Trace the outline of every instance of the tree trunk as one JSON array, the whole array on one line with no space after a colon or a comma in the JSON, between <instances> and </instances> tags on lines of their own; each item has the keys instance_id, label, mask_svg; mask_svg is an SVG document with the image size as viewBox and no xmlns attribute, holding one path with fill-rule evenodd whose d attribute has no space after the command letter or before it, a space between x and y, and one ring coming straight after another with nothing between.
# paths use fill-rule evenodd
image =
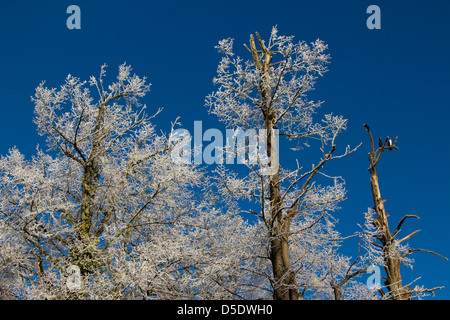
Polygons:
<instances>
[{"instance_id":1,"label":"tree trunk","mask_svg":"<svg viewBox=\"0 0 450 320\"><path fill-rule=\"evenodd\" d=\"M80 214L80 220L78 224L78 236L81 243L81 247L74 248L71 253L72 259L72 263L79 266L82 274L88 273L99 267L97 248L98 240L92 224L94 217L96 213L95 198L98 186L98 181L100 174L100 156L102 152L105 137L101 134L106 105L99 105L99 106L99 111L94 129L93 135L92 148L88 160L84 164L84 174L82 184L82 190Z\"/></svg>"},{"instance_id":2,"label":"tree trunk","mask_svg":"<svg viewBox=\"0 0 450 320\"><path fill-rule=\"evenodd\" d=\"M268 224L270 241L270 258L272 266L274 279L274 299L279 300L299 300L299 295L294 272L292 272L289 251L289 243L290 221L292 217L284 217L280 209L282 204L282 200L280 192L279 166L276 142L276 137L274 128L277 114L272 105L272 96L271 87L269 82L270 76L270 65L272 58L272 53L267 48L257 32L257 40L262 50L257 50L254 36L250 35L250 48L255 66L258 70L260 74L258 86L258 90L261 96L261 108L264 118L264 122L266 133L266 150L269 161L269 191L270 215Z\"/></svg>"},{"instance_id":3,"label":"tree trunk","mask_svg":"<svg viewBox=\"0 0 450 320\"><path fill-rule=\"evenodd\" d=\"M275 133L271 119L269 117L269 121L266 121L267 147L268 158L270 159L269 187L271 208L271 220L269 233L270 237L270 258L272 265L274 280L274 300L299 300L299 294L294 272L291 270L291 266L289 250L289 236L291 221L291 217L283 216L280 209L282 200L279 187L280 183L279 176L279 167Z\"/></svg>"},{"instance_id":4,"label":"tree trunk","mask_svg":"<svg viewBox=\"0 0 450 320\"><path fill-rule=\"evenodd\" d=\"M413 293L430 292L434 293L434 291L443 287L438 287L431 289L417 288L411 289L410 285L403 286L400 270L400 265L407 255L415 251L423 251L435 254L447 260L445 257L429 250L419 249L410 249L406 251L399 248L399 244L409 238L421 230L417 230L400 240L395 240L401 226L406 218L420 218L414 215L407 215L401 219L393 234L390 233L387 217L390 216L386 213L384 205L386 200L382 200L381 196L376 167L385 149L391 150L394 149L399 150L396 145L397 137L392 145L391 137L387 137L384 142L379 138L379 148L375 151L375 145L368 125L364 123L364 129L368 132L371 142L372 149L369 155L371 179L370 181L377 218L372 220L373 225L377 228L378 234L377 238L381 243L382 253L386 275L384 282L388 291L388 298L394 300L412 300Z\"/></svg>"},{"instance_id":5,"label":"tree trunk","mask_svg":"<svg viewBox=\"0 0 450 320\"><path fill-rule=\"evenodd\" d=\"M403 287L400 270L401 256L395 246L395 238L391 235L387 219L388 215L385 210L384 204L387 200L382 200L380 190L377 173L375 168L376 162L374 153L370 155L371 165L370 170L371 176L370 180L374 204L374 209L377 215L377 219L373 222L380 234L379 239L383 248L384 268L387 276L384 282L390 294L390 298L394 300L406 300L411 298L411 294L409 286Z\"/></svg>"},{"instance_id":6,"label":"tree trunk","mask_svg":"<svg viewBox=\"0 0 450 320\"><path fill-rule=\"evenodd\" d=\"M291 270L291 266L289 252L288 236L284 233L290 228L286 228L283 224L280 231L277 227L274 227L271 233L271 247L270 258L272 265L275 284L274 287L274 300L298 300L300 297L297 284L295 278L295 273Z\"/></svg>"}]
</instances>

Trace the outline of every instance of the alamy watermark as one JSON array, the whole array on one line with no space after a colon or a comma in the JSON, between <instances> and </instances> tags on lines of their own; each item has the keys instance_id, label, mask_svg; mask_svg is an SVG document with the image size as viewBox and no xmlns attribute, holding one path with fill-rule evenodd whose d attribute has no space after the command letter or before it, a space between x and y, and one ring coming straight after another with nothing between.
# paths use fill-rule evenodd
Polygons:
<instances>
[{"instance_id":1,"label":"alamy watermark","mask_svg":"<svg viewBox=\"0 0 450 320\"><path fill-rule=\"evenodd\" d=\"M76 265L69 265L66 270L69 276L68 277L66 283L67 288L72 291L81 289L81 275L80 268Z\"/></svg>"},{"instance_id":2,"label":"alamy watermark","mask_svg":"<svg viewBox=\"0 0 450 320\"><path fill-rule=\"evenodd\" d=\"M369 276L366 282L368 289L373 290L377 290L381 288L381 272L380 267L379 267L375 265L372 265L368 267L367 271L368 273L372 273L373 274Z\"/></svg>"},{"instance_id":3,"label":"alamy watermark","mask_svg":"<svg viewBox=\"0 0 450 320\"><path fill-rule=\"evenodd\" d=\"M77 29L81 29L81 11L79 6L75 5L69 5L71 6L67 7L66 13L71 15L67 18L66 23L67 28L70 30Z\"/></svg>"},{"instance_id":4,"label":"alamy watermark","mask_svg":"<svg viewBox=\"0 0 450 320\"><path fill-rule=\"evenodd\" d=\"M170 138L171 142L175 144L171 154L171 158L174 163L179 165L186 164L193 164L241 164L258 167L261 175L271 175L277 172L279 164L279 138L278 129L274 128L268 130L264 129L246 129L238 128L225 130L225 136L219 129L211 128L203 132L202 121L194 121L194 133L193 137L187 129L180 128L173 131ZM209 143L204 146L204 141ZM192 147L192 139L194 143Z\"/></svg>"},{"instance_id":5,"label":"alamy watermark","mask_svg":"<svg viewBox=\"0 0 450 320\"><path fill-rule=\"evenodd\" d=\"M381 29L381 10L379 6L375 5L371 5L367 8L366 12L367 14L371 14L367 19L366 24L367 28L371 30L376 29Z\"/></svg>"}]
</instances>

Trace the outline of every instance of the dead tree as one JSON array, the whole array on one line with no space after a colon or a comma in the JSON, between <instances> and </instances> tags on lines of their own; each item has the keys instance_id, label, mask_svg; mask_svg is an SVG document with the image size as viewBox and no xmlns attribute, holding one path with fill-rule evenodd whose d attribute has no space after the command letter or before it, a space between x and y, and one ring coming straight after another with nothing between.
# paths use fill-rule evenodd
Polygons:
<instances>
[{"instance_id":1,"label":"dead tree","mask_svg":"<svg viewBox=\"0 0 450 320\"><path fill-rule=\"evenodd\" d=\"M394 149L398 150L396 137L394 143L389 136L383 140L379 138L377 150L375 147L374 141L368 125L364 124L364 128L368 132L371 143L371 151L369 155L370 166L368 170L371 175L370 181L376 217L371 221L378 231L377 239L379 243L372 242L372 244L381 248L384 262L384 269L386 273L386 277L384 281L387 292L381 292L384 298L395 300L407 300L412 299L413 295L425 292L430 292L434 294L434 291L444 287L438 287L431 289L427 289L416 287L412 289L410 285L403 285L400 269L401 262L405 264L407 256L416 251L422 251L434 254L447 260L445 257L432 251L421 249L402 248L400 244L409 239L420 231L419 229L400 239L396 239L404 222L408 218L413 218L420 219L415 215L405 215L399 222L395 230L391 233L388 223L388 214L385 209L385 204L386 200L381 197L380 187L376 167L379 162L384 151L387 150L391 151Z\"/></svg>"}]
</instances>

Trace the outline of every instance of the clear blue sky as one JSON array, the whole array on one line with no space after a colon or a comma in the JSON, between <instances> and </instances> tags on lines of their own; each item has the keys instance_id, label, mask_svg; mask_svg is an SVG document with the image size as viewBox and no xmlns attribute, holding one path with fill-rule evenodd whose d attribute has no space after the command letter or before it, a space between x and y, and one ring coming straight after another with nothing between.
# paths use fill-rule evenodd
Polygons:
<instances>
[{"instance_id":1,"label":"clear blue sky","mask_svg":"<svg viewBox=\"0 0 450 320\"><path fill-rule=\"evenodd\" d=\"M348 130L338 141L342 146L364 144L357 153L327 168L332 173L341 175L346 179L349 194L339 214L341 231L345 234L356 230L356 223L362 221L362 214L372 203L367 166L368 138L361 124L368 122L375 136L397 136L400 150L387 153L378 168L383 198L388 199L386 206L391 218L391 228L395 228L397 221L405 214L417 214L423 219L406 221L403 235L416 229L423 230L411 240L412 246L434 250L450 258L450 210L448 205L450 173L449 123L450 119L450 0L412 1L355 0L351 1L320 0L250 1L237 0L219 1L206 0L174 1L5 1L0 7L0 137L0 154L4 154L14 145L30 157L34 152L36 144L45 145L32 122L33 106L30 100L36 86L44 79L49 86L59 86L68 73L86 79L93 74L97 75L102 64L107 62L109 76L115 76L118 65L125 61L133 66L135 73L148 76L153 88L145 101L150 108L165 107L163 114L160 118L162 129L166 129L169 122L179 115L184 126L190 130L194 120L202 120L205 126L218 127L216 119L208 115L204 105L204 97L213 90L212 80L220 57L213 47L221 38L232 37L241 55L245 55L242 44L248 42L249 34L257 31L267 38L273 25L278 25L279 34L295 35L298 40L313 41L319 37L327 43L332 58L328 73L318 81L314 95L325 102L323 111L343 115L350 120ZM429 287L445 285L445 289L437 292L437 299L450 299L450 263L428 254L419 252L414 256L416 262L413 271L406 274L406 282L421 276L419 283ZM375 4L381 8L381 30L370 30L366 28L367 6ZM70 30L66 28L67 6L77 4L81 10L81 30Z\"/></svg>"}]
</instances>

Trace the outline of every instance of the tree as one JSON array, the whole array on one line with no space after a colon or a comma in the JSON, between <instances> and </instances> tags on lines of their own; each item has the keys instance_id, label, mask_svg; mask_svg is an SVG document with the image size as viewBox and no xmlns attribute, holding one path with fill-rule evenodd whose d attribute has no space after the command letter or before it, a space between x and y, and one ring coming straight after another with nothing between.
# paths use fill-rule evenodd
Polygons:
<instances>
[{"instance_id":1,"label":"tree","mask_svg":"<svg viewBox=\"0 0 450 320\"><path fill-rule=\"evenodd\" d=\"M419 295L426 292L432 292L443 287L428 289L422 288L418 286L411 288L411 284L403 285L402 280L400 267L403 262L404 266L412 264L408 257L411 253L418 251L422 251L434 254L447 260L448 259L432 251L424 249L411 248L407 245L401 244L420 231L419 229L398 240L397 237L405 220L411 218L420 219L415 215L405 215L399 222L394 232L390 231L388 220L389 216L385 208L385 200L381 198L380 186L376 167L380 160L385 150L398 150L397 143L397 137L393 143L390 137L383 139L379 138L378 148L375 148L375 144L369 127L364 125L366 131L368 132L371 143L371 150L369 153L369 159L370 165L368 170L371 175L370 182L374 205L373 209L375 216L370 213L366 215L367 220L371 222L376 230L372 235L378 242L369 239L370 246L378 247L386 275L384 280L386 291L380 290L383 298L395 300L406 300L411 299L415 295ZM375 251L369 248L368 251Z\"/></svg>"},{"instance_id":2,"label":"tree","mask_svg":"<svg viewBox=\"0 0 450 320\"><path fill-rule=\"evenodd\" d=\"M216 48L224 55L217 69L217 75L212 82L219 87L216 91L207 96L206 103L209 111L230 127L239 127L245 129L264 130L265 156L269 163L260 162L253 163L248 155L245 162L250 169L248 175L242 178L233 175L223 166L218 171L218 187L224 196L231 192L235 198L255 200L258 209L240 210L255 215L263 221L267 234L267 257L271 262L273 295L275 299L299 299L302 294L298 288L307 284L299 284L303 257L294 255L292 242L305 240L301 237L303 231L310 230L331 212L337 209L337 203L343 199L345 192L343 179L320 174L326 162L349 155L352 151L348 146L343 153L336 155L336 139L339 133L346 128L347 121L343 117L327 114L321 122L315 122L312 117L322 103L311 100L307 95L313 88L317 78L326 72L329 55L324 53L327 47L322 41L317 40L309 45L304 42L293 43L293 36L279 36L275 26L266 44L257 32L256 37L251 34L249 46L245 46L251 56L251 60L245 61L233 53L233 39L223 39ZM294 149L300 150L300 142L306 143L311 140L320 142L321 159L314 164L310 170L305 170L297 164L297 169L291 170L281 167L279 163L281 143L277 145L277 131L280 136L294 143ZM316 184L319 175L332 180L334 185L322 187ZM242 156L246 150L232 150L228 147L227 152L234 152ZM250 148L251 140L243 147ZM287 144L282 148L288 150Z\"/></svg>"},{"instance_id":3,"label":"tree","mask_svg":"<svg viewBox=\"0 0 450 320\"><path fill-rule=\"evenodd\" d=\"M106 66L102 66L99 78L91 76L89 84L99 96L96 101L90 89L86 87L87 82L69 75L60 89L49 89L40 83L32 100L35 105L35 120L40 134L45 136L51 153L46 154L40 148L30 162L15 148L0 159L0 215L3 229L8 230L5 236L14 237L22 249L15 253L23 252L22 263L11 265L11 271L25 282L26 298L106 298L113 299L125 296L137 289L135 283L131 283L124 262L129 260L133 248L159 232L161 228L175 222L188 213L191 203L192 188L200 179L201 173L192 166L176 166L170 160L170 154L173 144L164 134L158 134L151 120L162 110L158 110L151 116L146 115L146 106L139 102L151 88L144 78L131 74L131 67L124 64L119 67L118 80L107 86L104 82ZM69 275L67 271L70 266L76 266L82 286L74 291L66 285ZM11 260L13 255L2 244L0 257Z\"/></svg>"}]
</instances>

